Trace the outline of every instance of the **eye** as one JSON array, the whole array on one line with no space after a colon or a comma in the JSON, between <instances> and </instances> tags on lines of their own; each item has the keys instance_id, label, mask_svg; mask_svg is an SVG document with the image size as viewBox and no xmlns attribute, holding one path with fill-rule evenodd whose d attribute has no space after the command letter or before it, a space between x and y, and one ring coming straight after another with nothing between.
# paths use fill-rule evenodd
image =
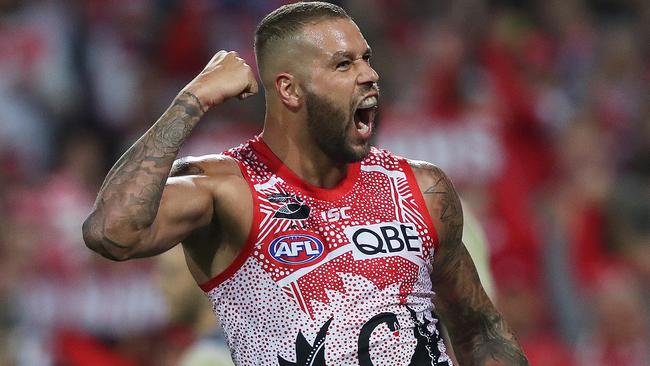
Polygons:
<instances>
[{"instance_id":1,"label":"eye","mask_svg":"<svg viewBox=\"0 0 650 366\"><path fill-rule=\"evenodd\" d=\"M336 66L337 69L341 70L345 70L349 68L351 64L351 61L349 60L344 60L346 61L339 62Z\"/></svg>"},{"instance_id":2,"label":"eye","mask_svg":"<svg viewBox=\"0 0 650 366\"><path fill-rule=\"evenodd\" d=\"M368 63L368 64L370 63L371 55L369 54L364 54L362 58L364 58L362 59Z\"/></svg>"}]
</instances>

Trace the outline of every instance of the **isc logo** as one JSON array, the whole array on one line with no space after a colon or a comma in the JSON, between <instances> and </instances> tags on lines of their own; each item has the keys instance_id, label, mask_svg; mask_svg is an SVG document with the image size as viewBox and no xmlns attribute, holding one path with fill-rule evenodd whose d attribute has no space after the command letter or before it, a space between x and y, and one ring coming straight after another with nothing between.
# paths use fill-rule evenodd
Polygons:
<instances>
[{"instance_id":1,"label":"isc logo","mask_svg":"<svg viewBox=\"0 0 650 366\"><path fill-rule=\"evenodd\" d=\"M353 249L353 256L357 259L363 259L396 255L405 256L412 256L421 254L422 243L414 225L410 223L390 222L364 226L348 227L344 231L350 242L354 244Z\"/></svg>"},{"instance_id":2,"label":"isc logo","mask_svg":"<svg viewBox=\"0 0 650 366\"><path fill-rule=\"evenodd\" d=\"M351 210L351 207L344 207L340 208L334 208L327 211L326 211L321 212L321 215L322 219L328 222L333 222L337 221L341 219L346 219L350 218L348 211Z\"/></svg>"},{"instance_id":3,"label":"isc logo","mask_svg":"<svg viewBox=\"0 0 650 366\"><path fill-rule=\"evenodd\" d=\"M319 239L311 235L303 234L291 234L281 236L273 240L269 246L269 254L278 261L287 264L305 264L315 261L320 258L324 251L324 245Z\"/></svg>"}]
</instances>

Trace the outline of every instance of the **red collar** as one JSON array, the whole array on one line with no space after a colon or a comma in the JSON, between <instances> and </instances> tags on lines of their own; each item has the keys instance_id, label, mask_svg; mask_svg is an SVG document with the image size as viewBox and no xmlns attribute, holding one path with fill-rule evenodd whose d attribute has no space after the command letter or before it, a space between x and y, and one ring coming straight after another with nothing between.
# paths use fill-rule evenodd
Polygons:
<instances>
[{"instance_id":1,"label":"red collar","mask_svg":"<svg viewBox=\"0 0 650 366\"><path fill-rule=\"evenodd\" d=\"M250 145L264 163L269 167L272 172L285 181L307 195L321 200L332 201L339 199L349 192L357 180L360 174L360 162L348 164L346 176L334 187L330 188L324 188L313 185L305 181L288 168L277 156L263 140L260 134L250 141Z\"/></svg>"}]
</instances>

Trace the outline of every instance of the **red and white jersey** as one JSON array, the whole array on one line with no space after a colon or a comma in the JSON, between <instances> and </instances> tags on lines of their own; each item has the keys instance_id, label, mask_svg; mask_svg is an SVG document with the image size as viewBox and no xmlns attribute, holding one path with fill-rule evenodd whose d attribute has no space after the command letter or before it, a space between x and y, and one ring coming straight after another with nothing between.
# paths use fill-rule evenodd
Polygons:
<instances>
[{"instance_id":1,"label":"red and white jersey","mask_svg":"<svg viewBox=\"0 0 650 366\"><path fill-rule=\"evenodd\" d=\"M310 185L291 172L260 138L256 137L247 143L224 153L236 160L253 193L254 217L247 243L237 258L223 273L201 286L209 297L225 331L235 365L361 365L452 365L437 327L438 320L433 309L430 275L432 259L437 242L437 235L412 171L406 160L374 147L363 161L349 165L347 175L335 188L325 189Z\"/></svg>"}]
</instances>

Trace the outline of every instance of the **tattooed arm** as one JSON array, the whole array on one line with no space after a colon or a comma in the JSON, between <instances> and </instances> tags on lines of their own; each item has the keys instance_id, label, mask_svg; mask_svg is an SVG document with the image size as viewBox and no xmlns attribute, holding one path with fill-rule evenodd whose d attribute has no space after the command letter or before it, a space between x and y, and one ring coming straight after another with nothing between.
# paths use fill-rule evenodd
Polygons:
<instances>
[{"instance_id":1,"label":"tattooed arm","mask_svg":"<svg viewBox=\"0 0 650 366\"><path fill-rule=\"evenodd\" d=\"M413 166L439 237L439 247L434 256L433 271L431 277L434 290L437 295L435 302L445 325L449 332L453 348L461 365L482 366L492 365L517 366L528 365L528 362L514 335L487 296L481 285L473 262L462 241L463 215L459 198L450 180L439 168L425 162L411 162Z\"/></svg>"},{"instance_id":2,"label":"tattooed arm","mask_svg":"<svg viewBox=\"0 0 650 366\"><path fill-rule=\"evenodd\" d=\"M257 93L257 85L250 67L234 52L219 51L199 75L186 86L163 115L155 123L116 163L108 174L98 194L93 211L83 224L83 238L89 248L114 261L157 254L170 248L199 227L208 225L213 215L213 196L211 186L215 183L196 166L179 163L172 174L181 176L168 178L173 163L182 145L207 109L235 96L244 98Z\"/></svg>"}]
</instances>

